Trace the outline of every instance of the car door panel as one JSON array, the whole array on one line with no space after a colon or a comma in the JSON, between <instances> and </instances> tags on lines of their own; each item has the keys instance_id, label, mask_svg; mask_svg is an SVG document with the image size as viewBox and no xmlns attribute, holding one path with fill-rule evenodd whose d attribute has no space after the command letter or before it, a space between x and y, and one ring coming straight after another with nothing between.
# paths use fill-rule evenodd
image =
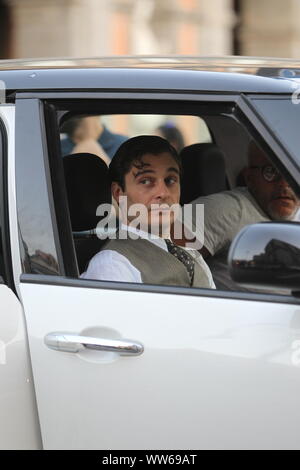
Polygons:
<instances>
[{"instance_id":1,"label":"car door panel","mask_svg":"<svg viewBox=\"0 0 300 470\"><path fill-rule=\"evenodd\" d=\"M170 449L211 448L285 448L298 446L300 416L298 391L300 384L299 370L292 360L295 341L299 340L300 310L297 305L196 296L110 290L84 287L57 286L22 283L21 290L28 324L29 338L44 447L48 449L61 448L113 449L148 448ZM55 331L118 339L127 338L141 342L145 349L141 356L122 357L114 353L86 350L81 353L54 351L45 346L44 338L47 334Z\"/></svg>"},{"instance_id":2,"label":"car door panel","mask_svg":"<svg viewBox=\"0 0 300 470\"><path fill-rule=\"evenodd\" d=\"M13 292L9 288L4 285L0 285L1 312L0 319L0 422L6 424L0 427L0 449L37 449L41 447L40 432L37 416L33 382L24 320L22 307L19 301Z\"/></svg>"}]
</instances>

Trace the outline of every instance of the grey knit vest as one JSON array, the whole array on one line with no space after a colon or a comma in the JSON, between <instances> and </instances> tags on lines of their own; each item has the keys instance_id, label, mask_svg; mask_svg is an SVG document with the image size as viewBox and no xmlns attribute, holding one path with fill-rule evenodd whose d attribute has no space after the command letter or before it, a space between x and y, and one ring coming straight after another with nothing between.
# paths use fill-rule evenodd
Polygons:
<instances>
[{"instance_id":1,"label":"grey knit vest","mask_svg":"<svg viewBox=\"0 0 300 470\"><path fill-rule=\"evenodd\" d=\"M125 239L111 239L102 250L113 250L126 257L135 268L140 271L143 282L149 284L166 285L191 287L189 276L186 268L182 262L178 260L175 256L157 246L146 239L140 238L135 240L129 238ZM210 288L209 280L207 275L200 265L195 261L194 277L192 287Z\"/></svg>"}]
</instances>

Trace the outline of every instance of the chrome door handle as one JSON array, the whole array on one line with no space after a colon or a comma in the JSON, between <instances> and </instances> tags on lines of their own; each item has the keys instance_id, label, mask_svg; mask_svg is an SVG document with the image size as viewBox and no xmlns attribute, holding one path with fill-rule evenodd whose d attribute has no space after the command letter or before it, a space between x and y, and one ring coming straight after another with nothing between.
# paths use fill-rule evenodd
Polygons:
<instances>
[{"instance_id":1,"label":"chrome door handle","mask_svg":"<svg viewBox=\"0 0 300 470\"><path fill-rule=\"evenodd\" d=\"M100 338L79 335L61 332L54 332L46 335L44 339L45 344L51 349L59 351L76 353L89 349L117 353L121 355L139 355L143 353L144 349L143 344L129 340L119 340Z\"/></svg>"}]
</instances>

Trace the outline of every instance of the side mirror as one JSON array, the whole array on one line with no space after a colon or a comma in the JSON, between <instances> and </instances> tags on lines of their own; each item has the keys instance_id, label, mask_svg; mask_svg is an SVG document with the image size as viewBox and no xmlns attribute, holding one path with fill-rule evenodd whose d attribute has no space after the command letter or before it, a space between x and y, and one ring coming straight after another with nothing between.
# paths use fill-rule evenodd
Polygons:
<instances>
[{"instance_id":1,"label":"side mirror","mask_svg":"<svg viewBox=\"0 0 300 470\"><path fill-rule=\"evenodd\" d=\"M228 263L231 277L236 282L249 285L279 287L293 290L300 291L300 223L294 222L265 222L246 226L240 231L234 239L231 245L228 256Z\"/></svg>"}]
</instances>

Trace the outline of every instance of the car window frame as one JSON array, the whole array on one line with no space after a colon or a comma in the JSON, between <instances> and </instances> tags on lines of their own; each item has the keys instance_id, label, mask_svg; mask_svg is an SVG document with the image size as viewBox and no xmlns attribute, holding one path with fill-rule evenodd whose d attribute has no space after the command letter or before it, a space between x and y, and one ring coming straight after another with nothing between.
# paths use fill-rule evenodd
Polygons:
<instances>
[{"instance_id":1,"label":"car window frame","mask_svg":"<svg viewBox=\"0 0 300 470\"><path fill-rule=\"evenodd\" d=\"M4 273L0 273L0 284L6 284L16 295L16 290L14 280L12 263L11 252L11 247L9 227L9 215L8 192L8 138L6 126L2 118L0 116L0 187L1 185L0 194L0 223L1 235L0 242L2 246L3 256L3 263ZM2 109L6 106L4 104L0 106Z\"/></svg>"},{"instance_id":2,"label":"car window frame","mask_svg":"<svg viewBox=\"0 0 300 470\"><path fill-rule=\"evenodd\" d=\"M117 290L142 291L172 294L206 296L218 298L224 298L291 303L298 304L300 300L295 297L271 294L261 294L257 292L246 292L226 291L197 288L182 288L167 286L154 286L142 284L121 283L109 281L86 280L75 278L69 278L66 274L63 262L60 233L60 228L56 217L54 199L48 157L47 137L45 127L44 114L43 115L41 133L43 144L43 154L45 169L44 181L49 195L53 235L60 257L58 256L59 265L62 264L62 269L55 275L25 273L21 274L21 282L54 284L55 285ZM241 95L237 94L209 93L204 94L164 93L152 93L118 92L75 92L69 93L65 92L29 93L22 93L16 100L18 109L18 99L23 101L27 100L27 104L31 101L39 102L40 110L44 107L44 103L65 105L71 100L94 100L111 99L118 100L122 99L131 100L151 100L156 99L160 100L189 101L199 104L199 102L212 103L219 102L223 104L234 103L233 111L238 116L239 112L246 110L246 118L248 109ZM264 141L255 127L255 120L245 120L244 125L249 126L250 123L262 141ZM238 109L239 103L243 103L243 109Z\"/></svg>"}]
</instances>

